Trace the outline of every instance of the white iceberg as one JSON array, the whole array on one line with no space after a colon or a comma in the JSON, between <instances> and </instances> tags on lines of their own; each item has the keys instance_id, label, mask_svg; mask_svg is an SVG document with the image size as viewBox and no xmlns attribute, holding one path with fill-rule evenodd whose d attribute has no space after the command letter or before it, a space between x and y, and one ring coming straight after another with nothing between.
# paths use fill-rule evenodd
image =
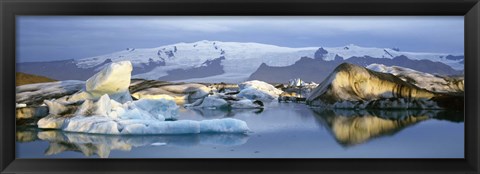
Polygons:
<instances>
[{"instance_id":1,"label":"white iceberg","mask_svg":"<svg viewBox=\"0 0 480 174\"><path fill-rule=\"evenodd\" d=\"M132 69L132 64L128 61L124 61L120 62L116 62L110 64L87 80L85 86L84 90L74 94L74 95L61 98L56 101L67 104L79 102L89 99L94 100L98 99L105 94L108 94L110 98L118 102L123 103L128 101L132 101L132 99L128 89L129 89Z\"/></svg>"},{"instance_id":2,"label":"white iceberg","mask_svg":"<svg viewBox=\"0 0 480 174\"><path fill-rule=\"evenodd\" d=\"M98 101L94 102L90 100L85 101L78 109L75 116L71 117L64 117L53 115L64 112L63 108L59 107L58 103L50 102L46 105L50 107L58 107L62 109L53 109L52 114L38 121L39 128L61 129L70 132L78 132L102 134L179 134L202 133L209 133L213 132L222 133L246 133L249 129L247 125L244 121L229 118L198 121L189 120L169 121L163 121L167 118L175 118L177 113L178 107L173 101L163 100L142 99L137 101L131 101L124 104L121 104L109 98L108 95L104 95Z\"/></svg>"},{"instance_id":3,"label":"white iceberg","mask_svg":"<svg viewBox=\"0 0 480 174\"><path fill-rule=\"evenodd\" d=\"M212 95L203 99L203 103L202 101L200 107L204 108L217 109L228 108L229 106L228 102L222 98L217 95Z\"/></svg>"},{"instance_id":4,"label":"white iceberg","mask_svg":"<svg viewBox=\"0 0 480 174\"><path fill-rule=\"evenodd\" d=\"M27 107L27 104L21 103L16 103L16 108L22 108Z\"/></svg>"},{"instance_id":5,"label":"white iceberg","mask_svg":"<svg viewBox=\"0 0 480 174\"><path fill-rule=\"evenodd\" d=\"M262 81L254 80L250 81L249 81L239 84L240 91L238 95L236 96L243 97L244 97L251 100L259 100L263 102L269 102L273 100L278 98L281 93L283 93L283 91L276 88L274 86Z\"/></svg>"},{"instance_id":6,"label":"white iceberg","mask_svg":"<svg viewBox=\"0 0 480 174\"><path fill-rule=\"evenodd\" d=\"M167 119L176 119L178 107L173 100L157 99L141 99L136 101L132 101L128 89L130 81L123 78L130 78L131 66L131 62L120 62L111 64L87 81L86 90L69 97L65 97L59 100L46 100L45 103L49 109L49 115L39 120L37 124L39 128L59 129L70 132L78 132L100 134L186 134L207 132L226 133L245 133L249 130L245 122L237 119L222 119L198 121L189 120L169 121L164 121Z\"/></svg>"}]
</instances>

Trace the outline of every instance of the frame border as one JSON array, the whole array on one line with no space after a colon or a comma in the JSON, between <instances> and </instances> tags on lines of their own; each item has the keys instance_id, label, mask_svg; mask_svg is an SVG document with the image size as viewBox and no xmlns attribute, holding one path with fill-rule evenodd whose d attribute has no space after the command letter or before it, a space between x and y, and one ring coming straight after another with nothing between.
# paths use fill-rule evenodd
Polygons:
<instances>
[{"instance_id":1,"label":"frame border","mask_svg":"<svg viewBox=\"0 0 480 174\"><path fill-rule=\"evenodd\" d=\"M479 101L480 97L478 93L480 78L479 68L480 48L480 4L478 0L327 0L228 0L206 0L202 1L190 0L107 0L102 1L86 0L0 0L0 36L1 40L0 53L0 114L0 136L0 173L97 173L115 172L148 173L223 173L227 172L236 173L295 173L299 172L308 173L351 173L355 172L364 173L383 173L387 172L398 173L479 173L479 167L479 118ZM461 15L465 17L465 87L467 95L465 95L465 159L133 159L15 159L15 117L14 103L15 97L15 65L15 44L15 15L168 15L215 15L252 16L279 15L283 16L332 15L387 15Z\"/></svg>"}]
</instances>

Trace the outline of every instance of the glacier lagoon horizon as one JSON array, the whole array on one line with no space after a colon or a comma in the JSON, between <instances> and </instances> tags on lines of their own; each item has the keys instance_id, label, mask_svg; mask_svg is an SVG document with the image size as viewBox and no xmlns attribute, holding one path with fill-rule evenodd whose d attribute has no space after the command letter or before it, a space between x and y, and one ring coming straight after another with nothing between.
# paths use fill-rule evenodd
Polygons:
<instances>
[{"instance_id":1,"label":"glacier lagoon horizon","mask_svg":"<svg viewBox=\"0 0 480 174\"><path fill-rule=\"evenodd\" d=\"M464 112L458 111L434 110L354 110L313 108L301 103L281 103L273 102L263 109L238 109L228 110L190 109L180 108L178 120L203 120L232 117L246 122L252 132L245 134L227 134L221 133L166 135L106 135L64 132L57 130L41 130L37 128L25 127L17 129L16 153L18 158L464 158Z\"/></svg>"}]
</instances>

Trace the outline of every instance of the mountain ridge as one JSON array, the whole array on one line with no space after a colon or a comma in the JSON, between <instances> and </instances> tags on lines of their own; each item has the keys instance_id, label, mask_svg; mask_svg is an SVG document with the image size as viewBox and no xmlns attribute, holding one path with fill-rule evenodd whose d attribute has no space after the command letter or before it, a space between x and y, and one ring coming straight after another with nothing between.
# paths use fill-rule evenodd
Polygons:
<instances>
[{"instance_id":1,"label":"mountain ridge","mask_svg":"<svg viewBox=\"0 0 480 174\"><path fill-rule=\"evenodd\" d=\"M127 60L131 61L134 68L133 77L153 80L164 79L172 79L180 81L193 81L216 82L220 81L231 82L240 82L246 80L263 64L275 67L284 67L293 65L302 57L316 57L326 61L333 61L340 59L347 60L351 58L369 56L372 58L377 58L392 59L401 55L405 56L412 60L429 60L433 62L440 62L457 70L463 70L463 55L440 53L424 53L402 52L397 49L366 47L362 47L352 44L342 47L306 47L294 48L250 42L227 42L202 40L197 42L172 44L153 48L128 48L124 50L107 54L79 59L64 61L38 62L32 63L18 63L18 71L28 73L41 75L60 80L74 79L79 80L83 80L96 72L109 62L115 62ZM187 72L194 72L198 74L205 74L201 76L184 74ZM320 48L324 49L324 53L321 55L316 54ZM177 76L170 72L183 72L181 76ZM204 64L210 61L219 62L214 64ZM221 57L225 58L221 60L215 60ZM58 73L66 71L66 73Z\"/></svg>"}]
</instances>

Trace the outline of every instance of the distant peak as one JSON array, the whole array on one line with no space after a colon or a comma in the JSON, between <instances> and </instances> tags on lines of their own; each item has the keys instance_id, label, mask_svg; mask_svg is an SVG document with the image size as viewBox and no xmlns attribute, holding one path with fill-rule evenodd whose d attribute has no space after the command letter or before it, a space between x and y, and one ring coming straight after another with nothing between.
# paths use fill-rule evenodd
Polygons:
<instances>
[{"instance_id":1,"label":"distant peak","mask_svg":"<svg viewBox=\"0 0 480 174\"><path fill-rule=\"evenodd\" d=\"M360 47L358 45L351 43L347 45L345 46L347 47Z\"/></svg>"},{"instance_id":2,"label":"distant peak","mask_svg":"<svg viewBox=\"0 0 480 174\"><path fill-rule=\"evenodd\" d=\"M193 43L214 43L219 41L217 41L205 40L201 40Z\"/></svg>"}]
</instances>

